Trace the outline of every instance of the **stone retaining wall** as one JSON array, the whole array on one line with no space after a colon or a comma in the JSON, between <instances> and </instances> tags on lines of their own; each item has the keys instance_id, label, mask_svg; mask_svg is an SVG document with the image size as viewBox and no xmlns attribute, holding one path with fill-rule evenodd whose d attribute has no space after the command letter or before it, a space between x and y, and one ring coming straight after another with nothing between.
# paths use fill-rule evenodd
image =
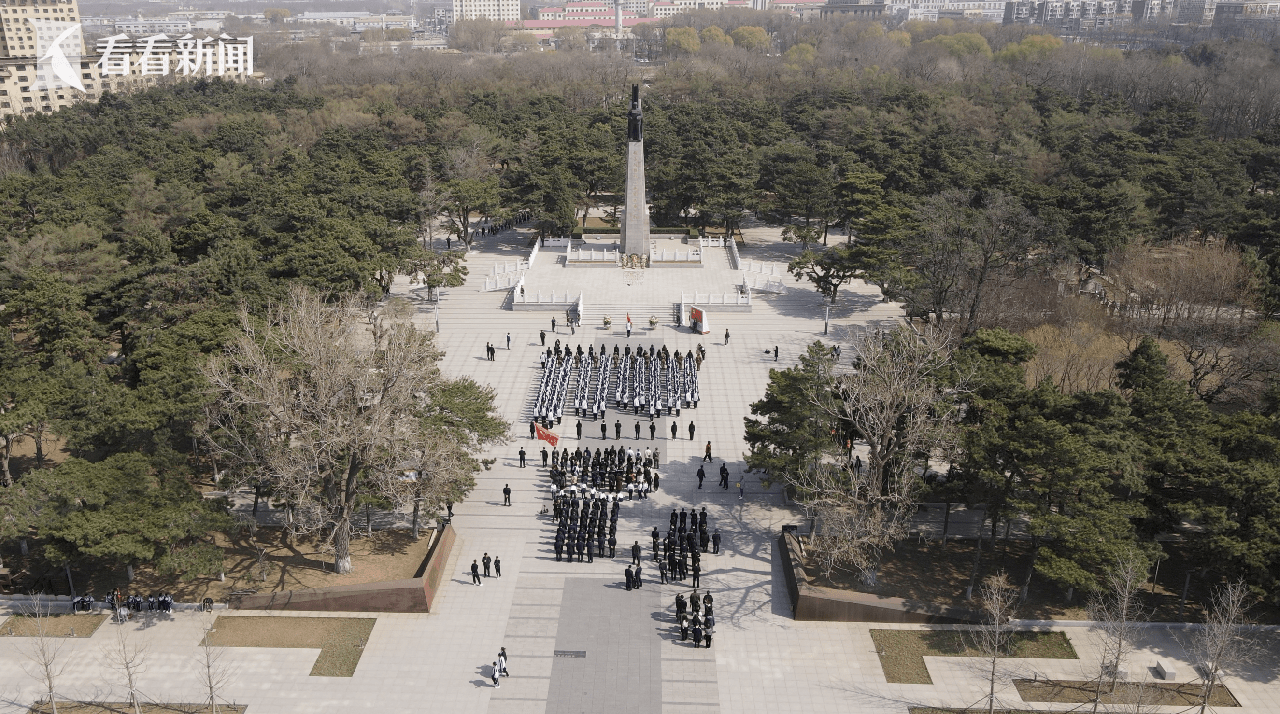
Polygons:
<instances>
[{"instance_id":1,"label":"stone retaining wall","mask_svg":"<svg viewBox=\"0 0 1280 714\"><path fill-rule=\"evenodd\" d=\"M784 533L779 537L778 546L795 619L805 621L868 622L942 624L973 623L982 621L980 613L967 609L859 592L812 586L804 569L799 541L793 533Z\"/></svg>"},{"instance_id":2,"label":"stone retaining wall","mask_svg":"<svg viewBox=\"0 0 1280 714\"><path fill-rule=\"evenodd\" d=\"M432 545L414 578L362 584L286 591L245 596L233 601L231 605L235 609L355 612L430 612L433 601L441 586L445 569L456 539L456 533L451 525L446 525Z\"/></svg>"}]
</instances>

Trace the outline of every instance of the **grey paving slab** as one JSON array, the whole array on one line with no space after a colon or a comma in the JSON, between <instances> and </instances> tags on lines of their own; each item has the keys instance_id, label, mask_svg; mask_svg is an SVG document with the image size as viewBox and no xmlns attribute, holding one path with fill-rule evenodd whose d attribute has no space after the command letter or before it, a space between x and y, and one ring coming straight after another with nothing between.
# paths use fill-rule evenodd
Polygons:
<instances>
[{"instance_id":1,"label":"grey paving slab","mask_svg":"<svg viewBox=\"0 0 1280 714\"><path fill-rule=\"evenodd\" d=\"M628 591L613 580L590 578L566 578L555 647L556 651L546 709L548 714L596 714L600 712L617 711L639 714L660 714L663 690L660 655L662 642L655 632L654 615L659 606L659 594L655 588L644 587Z\"/></svg>"}]
</instances>

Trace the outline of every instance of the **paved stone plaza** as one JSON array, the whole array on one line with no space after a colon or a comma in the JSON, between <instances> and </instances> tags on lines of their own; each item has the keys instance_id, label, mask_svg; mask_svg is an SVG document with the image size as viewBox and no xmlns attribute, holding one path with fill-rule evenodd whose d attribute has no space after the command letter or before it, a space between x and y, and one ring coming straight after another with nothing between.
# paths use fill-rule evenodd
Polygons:
<instances>
[{"instance_id":1,"label":"paved stone plaza","mask_svg":"<svg viewBox=\"0 0 1280 714\"><path fill-rule=\"evenodd\" d=\"M638 314L633 345L663 344L686 351L701 343L709 353L701 371L701 407L683 411L679 440L660 428L655 444L645 428L641 446L656 445L663 451L661 489L648 500L623 503L618 528L618 557L586 563L555 562L551 545L554 523L537 512L550 501L546 469L517 467L517 451L524 446L536 464L541 444L528 439L529 412L537 373L540 328L569 345L625 342L621 314L608 332L588 313L576 335L550 333L550 319L563 313L505 311L506 292L485 293L479 288L493 263L527 254L527 233L479 239L467 286L446 291L438 316L446 373L470 376L497 389L499 409L513 424L510 443L492 450L494 470L479 473L472 497L455 507L458 542L435 611L429 615L381 614L353 678L309 677L317 650L232 648L226 654L237 675L225 694L255 714L338 714L349 712L692 714L902 713L913 704L964 706L982 702L986 686L975 660L931 658L928 663L935 685L887 685L866 624L794 622L774 546L780 525L799 522L799 514L743 470L743 419L764 390L770 367L790 365L812 340L823 339L823 306L815 291L788 278L787 294L758 297L752 313L712 314L713 334L700 337L674 328L668 315L654 332ZM633 540L647 547L649 529L665 523L671 508L703 508L725 538L721 554L703 556L703 589L714 593L717 625L713 649L695 649L675 632L673 597L692 588L657 584L657 570L646 565L644 588L629 592L621 587ZM204 616L181 611L168 620L125 625L152 653L140 690L156 701L198 701L200 686L194 661ZM70 659L59 689L64 698L107 699L112 685L98 654L119 627L107 623L91 638L66 641ZM1225 678L1246 714L1280 713L1275 652L1252 668ZM1081 660L1016 660L1004 669L1008 675L1085 678L1097 667L1098 656L1085 627L1064 627ZM0 712L21 712L38 695L37 681L25 672L20 640L0 637ZM897 318L900 306L882 303L874 289L858 284L844 291L832 315L833 327ZM1142 672L1158 657L1177 662L1179 682L1195 677L1177 632L1152 627L1131 659L1131 671ZM794 247L777 242L776 231L749 228L744 260L785 260ZM504 576L471 586L467 566L485 552L502 558ZM492 688L487 670L502 645L509 651L511 676ZM743 478L746 497L714 487L721 459L728 462L732 481ZM698 492L694 475L708 439L716 459L703 490ZM593 448L618 442L599 440L598 422L584 422L584 441ZM1007 684L1001 689L1002 705L1048 710L1047 705L1025 705ZM578 444L568 415L556 430L571 452ZM433 330L437 320L434 305L422 302L419 324ZM503 484L513 487L513 507L502 507ZM486 342L499 346L495 363L484 359ZM422 293L402 282L395 291L419 299ZM697 440L689 441L685 428L691 419L697 423ZM632 420L622 415L624 437L630 437ZM1180 708L1153 708L1171 714Z\"/></svg>"}]
</instances>

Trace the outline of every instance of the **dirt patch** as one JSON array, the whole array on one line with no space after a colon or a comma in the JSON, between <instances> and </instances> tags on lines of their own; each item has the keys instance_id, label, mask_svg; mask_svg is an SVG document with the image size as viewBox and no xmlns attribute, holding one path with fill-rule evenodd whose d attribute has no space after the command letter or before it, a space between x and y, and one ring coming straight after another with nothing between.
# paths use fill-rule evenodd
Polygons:
<instances>
[{"instance_id":1,"label":"dirt patch","mask_svg":"<svg viewBox=\"0 0 1280 714\"><path fill-rule=\"evenodd\" d=\"M108 617L107 615L91 615L55 614L43 617L45 634L51 637L67 637L86 638L91 637ZM13 615L0 623L0 637L35 637L38 633L37 618L20 615Z\"/></svg>"},{"instance_id":2,"label":"dirt patch","mask_svg":"<svg viewBox=\"0 0 1280 714\"><path fill-rule=\"evenodd\" d=\"M212 645L230 647L305 648L321 649L310 675L315 676L349 677L353 675L377 618L269 617L218 616L209 637Z\"/></svg>"},{"instance_id":3,"label":"dirt patch","mask_svg":"<svg viewBox=\"0 0 1280 714\"><path fill-rule=\"evenodd\" d=\"M206 597L225 603L232 592L244 590L267 592L368 583L412 578L427 555L435 532L424 528L421 540L414 541L409 530L375 531L371 537L356 537L352 542L354 572L340 575L332 572L332 555L320 540L303 538L292 544L288 543L285 532L279 528L258 528L255 541L266 550L267 578L263 581L258 562L257 550L248 536L234 538L215 533L215 543L224 549L225 582L215 578L197 578L184 582L176 575L161 575L150 565L135 565L135 579L130 583L124 569L113 565L85 563L72 571L78 594L92 593L100 599L116 587L125 595L167 592L180 602L197 602ZM68 594L65 577L58 571L41 581L49 594ZM27 562L20 568L30 573L45 572L34 555L41 551L39 543L33 543ZM28 577L16 580L10 592L25 592L36 587L36 579ZM16 552L13 559L23 559Z\"/></svg>"},{"instance_id":4,"label":"dirt patch","mask_svg":"<svg viewBox=\"0 0 1280 714\"><path fill-rule=\"evenodd\" d=\"M58 714L135 714L132 704L121 702L81 703L58 701ZM142 714L205 714L211 710L208 704L188 704L142 703L139 708ZM247 706L219 704L217 708L219 713L242 714L246 711ZM30 707L29 714L52 714L53 710L47 703Z\"/></svg>"},{"instance_id":5,"label":"dirt patch","mask_svg":"<svg viewBox=\"0 0 1280 714\"><path fill-rule=\"evenodd\" d=\"M894 551L884 555L875 587L868 587L857 574L837 571L831 579L816 577L817 569L806 566L809 582L814 585L928 602L948 606L974 608L977 602L964 599L969 582L976 547L974 540L950 541L944 549L940 542L911 539L898 543ZM1205 602L1218 581L1199 579L1199 572L1178 543L1161 542L1161 546L1169 557L1160 563L1154 585L1148 580L1139 595L1144 610L1156 622L1203 622ZM1083 593L1076 591L1072 600L1066 600L1067 591L1037 574L1032 579L1026 602L1018 606L1015 618L1088 620ZM993 549L990 541L985 542L976 582L1003 570L1016 582L1020 583L1032 561L1031 542L1000 538ZM1260 602L1249 610L1250 621L1261 624L1280 624L1280 609ZM1181 606L1181 593L1189 570L1192 574L1186 607Z\"/></svg>"},{"instance_id":6,"label":"dirt patch","mask_svg":"<svg viewBox=\"0 0 1280 714\"><path fill-rule=\"evenodd\" d=\"M888 682L907 684L933 684L924 661L924 656L955 657L976 657L981 655L973 646L972 636L970 632L951 630L893 630L871 629L870 633ZM1020 631L1012 633L1006 657L1013 658L1027 658L1077 659L1077 655L1068 638L1062 632L1038 632Z\"/></svg>"},{"instance_id":7,"label":"dirt patch","mask_svg":"<svg viewBox=\"0 0 1280 714\"><path fill-rule=\"evenodd\" d=\"M1190 706L1199 704L1203 686L1199 683L1118 682L1114 693L1110 692L1106 683L1100 699L1101 704L1164 706ZM1096 681L1040 680L1016 679L1014 683L1021 698L1027 702L1088 703L1093 702ZM1239 707L1239 703L1225 685L1216 685L1208 706L1217 707Z\"/></svg>"}]
</instances>

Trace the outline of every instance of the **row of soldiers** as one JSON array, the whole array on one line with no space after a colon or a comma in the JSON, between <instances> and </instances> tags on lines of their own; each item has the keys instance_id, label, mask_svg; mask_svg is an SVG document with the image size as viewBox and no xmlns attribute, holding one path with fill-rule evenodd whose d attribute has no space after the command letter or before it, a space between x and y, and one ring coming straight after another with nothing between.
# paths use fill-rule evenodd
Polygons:
<instances>
[{"instance_id":1,"label":"row of soldiers","mask_svg":"<svg viewBox=\"0 0 1280 714\"><path fill-rule=\"evenodd\" d=\"M644 491L658 490L660 483L660 476L656 468L658 455L646 449L644 457L636 450L611 447L603 452L597 448L593 457L590 449L579 449L571 455L565 448L562 456L553 450L551 465L551 480L558 489L564 489L573 484L588 484L595 489L605 488L618 495L625 489L644 484Z\"/></svg>"},{"instance_id":2,"label":"row of soldiers","mask_svg":"<svg viewBox=\"0 0 1280 714\"><path fill-rule=\"evenodd\" d=\"M664 539L660 534L658 528L654 527L651 533L654 560L658 561L660 577L665 583L669 572L672 579L682 581L692 576L694 588L699 587L701 570L700 559L701 553L706 552L710 544L714 543L716 553L719 549L720 535L717 529L712 535L708 530L706 510L704 506L700 512L690 513L682 510L678 514L673 508L670 520L670 527Z\"/></svg>"},{"instance_id":3,"label":"row of soldiers","mask_svg":"<svg viewBox=\"0 0 1280 714\"><path fill-rule=\"evenodd\" d=\"M613 557L616 547L617 521L620 509L618 500L594 498L581 499L575 495L556 504L556 515L558 523L554 546L557 561L562 560L562 555L567 548L568 559L571 563L576 553L579 563L584 559L593 563L595 554L604 556L607 542L609 557Z\"/></svg>"}]
</instances>

